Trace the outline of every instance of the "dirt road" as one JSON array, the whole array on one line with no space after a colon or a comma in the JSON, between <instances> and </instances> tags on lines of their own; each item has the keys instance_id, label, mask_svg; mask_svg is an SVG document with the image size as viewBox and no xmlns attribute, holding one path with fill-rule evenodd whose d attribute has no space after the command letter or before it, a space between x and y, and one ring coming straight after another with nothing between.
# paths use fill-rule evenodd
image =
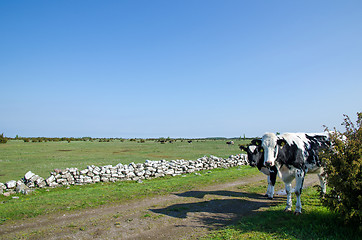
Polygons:
<instances>
[{"instance_id":1,"label":"dirt road","mask_svg":"<svg viewBox=\"0 0 362 240\"><path fill-rule=\"evenodd\" d=\"M261 173L253 177L226 184L210 186L205 188L135 201L127 202L123 204L109 205L94 209L86 209L60 215L55 214L40 216L34 218L8 222L0 226L0 239L102 239L196 239L212 230L228 225L253 212L262 210L273 205L285 202L285 196L277 195L271 201L261 195L242 192L239 187L250 183L266 184L266 177ZM316 175L307 175L304 186L311 186L318 182Z\"/></svg>"}]
</instances>

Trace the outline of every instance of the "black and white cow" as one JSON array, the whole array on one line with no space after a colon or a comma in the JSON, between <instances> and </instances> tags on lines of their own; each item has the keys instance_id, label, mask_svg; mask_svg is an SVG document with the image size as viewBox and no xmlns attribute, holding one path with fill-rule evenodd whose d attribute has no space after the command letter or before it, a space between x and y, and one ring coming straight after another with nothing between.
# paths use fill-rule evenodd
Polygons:
<instances>
[{"instance_id":1,"label":"black and white cow","mask_svg":"<svg viewBox=\"0 0 362 240\"><path fill-rule=\"evenodd\" d=\"M265 196L269 198L269 199L273 199L274 193L274 188L276 180L277 174L277 169L275 166L270 168L267 168L264 164L264 152L259 141L257 139L253 139L250 145L246 146L240 145L240 149L246 151L248 157L248 161L250 165L250 166L254 167L256 166L259 170L261 172L268 176L267 177L268 187Z\"/></svg>"},{"instance_id":2,"label":"black and white cow","mask_svg":"<svg viewBox=\"0 0 362 240\"><path fill-rule=\"evenodd\" d=\"M225 143L228 145L234 145L234 141L229 141Z\"/></svg>"},{"instance_id":3,"label":"black and white cow","mask_svg":"<svg viewBox=\"0 0 362 240\"><path fill-rule=\"evenodd\" d=\"M291 211L292 206L291 191L291 183L294 178L296 179L295 193L297 198L295 214L300 214L302 209L301 202L301 196L304 179L306 173L309 172L318 174L323 194L326 190L326 184L322 164L318 156L318 152L322 149L330 146L329 139L327 134L288 133L278 136L272 133L266 133L260 141L261 145L264 150L264 163L268 168L276 167L278 171L278 174L285 184L285 188L287 195L287 202L285 211Z\"/></svg>"}]
</instances>

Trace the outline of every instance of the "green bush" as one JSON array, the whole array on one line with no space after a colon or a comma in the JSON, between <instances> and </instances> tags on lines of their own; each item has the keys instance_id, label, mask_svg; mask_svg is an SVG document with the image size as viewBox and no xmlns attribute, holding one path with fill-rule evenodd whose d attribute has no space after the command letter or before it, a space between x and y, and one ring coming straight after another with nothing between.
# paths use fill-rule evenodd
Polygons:
<instances>
[{"instance_id":1,"label":"green bush","mask_svg":"<svg viewBox=\"0 0 362 240\"><path fill-rule=\"evenodd\" d=\"M3 132L1 135L0 133L0 143L7 143L8 139L5 137L4 136Z\"/></svg>"},{"instance_id":2,"label":"green bush","mask_svg":"<svg viewBox=\"0 0 362 240\"><path fill-rule=\"evenodd\" d=\"M362 230L362 147L362 130L361 126L362 118L362 113L357 113L357 121L355 126L349 117L345 114L344 124L346 131L343 133L336 131L330 133L332 148L321 154L321 156L325 163L325 168L327 175L327 181L330 189L322 200L323 204L332 210L340 214L346 223L355 224Z\"/></svg>"}]
</instances>

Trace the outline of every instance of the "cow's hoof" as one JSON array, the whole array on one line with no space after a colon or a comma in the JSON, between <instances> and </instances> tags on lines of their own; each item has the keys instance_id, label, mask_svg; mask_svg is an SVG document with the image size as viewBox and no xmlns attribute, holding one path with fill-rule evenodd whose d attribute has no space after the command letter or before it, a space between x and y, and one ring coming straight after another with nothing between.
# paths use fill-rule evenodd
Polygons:
<instances>
[{"instance_id":1,"label":"cow's hoof","mask_svg":"<svg viewBox=\"0 0 362 240\"><path fill-rule=\"evenodd\" d=\"M268 194L266 194L262 196L267 197L268 197Z\"/></svg>"},{"instance_id":2,"label":"cow's hoof","mask_svg":"<svg viewBox=\"0 0 362 240\"><path fill-rule=\"evenodd\" d=\"M303 213L299 212L294 212L294 215L297 216L301 215Z\"/></svg>"},{"instance_id":3,"label":"cow's hoof","mask_svg":"<svg viewBox=\"0 0 362 240\"><path fill-rule=\"evenodd\" d=\"M271 200L274 198L272 197L267 196L268 199Z\"/></svg>"},{"instance_id":4,"label":"cow's hoof","mask_svg":"<svg viewBox=\"0 0 362 240\"><path fill-rule=\"evenodd\" d=\"M291 212L292 211L291 208L287 207L284 209L284 212Z\"/></svg>"}]
</instances>

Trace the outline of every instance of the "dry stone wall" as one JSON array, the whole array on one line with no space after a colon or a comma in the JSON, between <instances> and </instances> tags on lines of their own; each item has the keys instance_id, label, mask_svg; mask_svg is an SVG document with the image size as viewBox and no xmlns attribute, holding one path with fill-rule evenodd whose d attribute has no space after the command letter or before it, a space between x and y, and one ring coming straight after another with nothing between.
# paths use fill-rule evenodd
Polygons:
<instances>
[{"instance_id":1,"label":"dry stone wall","mask_svg":"<svg viewBox=\"0 0 362 240\"><path fill-rule=\"evenodd\" d=\"M120 163L115 166L110 165L102 166L96 166L92 165L82 170L78 170L77 168L55 169L51 172L49 177L43 178L28 170L23 179L17 181L13 180L4 183L0 183L0 194L7 196L13 193L20 193L27 194L37 188L65 186L68 185L80 185L101 182L132 181L141 181L145 179L149 179L167 176L173 176L218 168L226 168L244 165L248 164L247 158L246 154L237 154L225 159L214 156L205 156L196 160L174 160L168 161L164 160L156 161L147 160L143 163L132 163L124 165Z\"/></svg>"}]
</instances>

